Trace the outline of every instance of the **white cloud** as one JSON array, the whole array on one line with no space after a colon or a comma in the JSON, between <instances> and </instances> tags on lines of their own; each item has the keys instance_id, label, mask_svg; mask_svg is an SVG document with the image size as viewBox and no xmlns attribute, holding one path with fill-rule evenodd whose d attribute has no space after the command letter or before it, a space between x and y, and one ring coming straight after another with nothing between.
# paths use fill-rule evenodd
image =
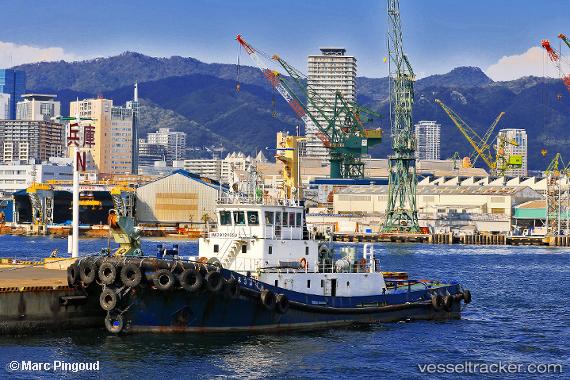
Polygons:
<instances>
[{"instance_id":1,"label":"white cloud","mask_svg":"<svg viewBox=\"0 0 570 380\"><path fill-rule=\"evenodd\" d=\"M45 61L72 60L76 60L80 58L71 53L65 52L63 48L57 47L48 47L44 48L25 45L20 45L9 42L0 41L0 68L5 68L22 64Z\"/></svg>"},{"instance_id":2,"label":"white cloud","mask_svg":"<svg viewBox=\"0 0 570 380\"><path fill-rule=\"evenodd\" d=\"M494 80L499 81L504 81L511 80L530 75L536 76L559 77L558 70L553 62L548 59L544 50L539 47L532 47L525 52L519 55L504 56L496 63L487 68L486 74Z\"/></svg>"}]
</instances>

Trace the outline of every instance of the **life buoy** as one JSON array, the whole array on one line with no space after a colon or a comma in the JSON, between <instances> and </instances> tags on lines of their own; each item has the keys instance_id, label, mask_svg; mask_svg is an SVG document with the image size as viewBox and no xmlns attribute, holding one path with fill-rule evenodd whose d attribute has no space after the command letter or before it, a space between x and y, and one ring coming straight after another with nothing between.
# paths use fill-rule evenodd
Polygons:
<instances>
[{"instance_id":1,"label":"life buoy","mask_svg":"<svg viewBox=\"0 0 570 380\"><path fill-rule=\"evenodd\" d=\"M67 267L67 278L68 284L71 288L78 284L79 280L79 271L78 267L76 263L73 263Z\"/></svg>"},{"instance_id":2,"label":"life buoy","mask_svg":"<svg viewBox=\"0 0 570 380\"><path fill-rule=\"evenodd\" d=\"M156 271L153 277L153 283L155 287L159 290L164 291L169 291L173 289L175 285L176 280L174 276L170 270L166 269L163 269Z\"/></svg>"},{"instance_id":3,"label":"life buoy","mask_svg":"<svg viewBox=\"0 0 570 380\"><path fill-rule=\"evenodd\" d=\"M79 273L81 281L86 285L90 284L95 280L96 276L96 267L95 263L92 259L89 258L82 260L79 266Z\"/></svg>"},{"instance_id":4,"label":"life buoy","mask_svg":"<svg viewBox=\"0 0 570 380\"><path fill-rule=\"evenodd\" d=\"M359 266L364 269L365 268L367 267L368 262L365 258L361 258L359 261Z\"/></svg>"},{"instance_id":5,"label":"life buoy","mask_svg":"<svg viewBox=\"0 0 570 380\"><path fill-rule=\"evenodd\" d=\"M108 311L113 310L116 306L117 305L119 296L115 290L107 287L101 292L99 300L100 302L100 306L104 309L102 310Z\"/></svg>"},{"instance_id":6,"label":"life buoy","mask_svg":"<svg viewBox=\"0 0 570 380\"><path fill-rule=\"evenodd\" d=\"M305 269L305 271L308 267L308 263L306 259L306 257L305 259L304 257L299 260L299 264L301 269Z\"/></svg>"},{"instance_id":7,"label":"life buoy","mask_svg":"<svg viewBox=\"0 0 570 380\"><path fill-rule=\"evenodd\" d=\"M103 262L99 268L98 273L99 278L102 283L106 285L110 285L114 283L116 279L117 275L117 269L115 265L111 262L107 261Z\"/></svg>"},{"instance_id":8,"label":"life buoy","mask_svg":"<svg viewBox=\"0 0 570 380\"><path fill-rule=\"evenodd\" d=\"M190 268L183 271L179 278L180 285L187 291L192 293L198 291L202 286L204 282L204 278L201 273L194 269Z\"/></svg>"},{"instance_id":9,"label":"life buoy","mask_svg":"<svg viewBox=\"0 0 570 380\"><path fill-rule=\"evenodd\" d=\"M224 280L220 272L214 271L208 273L205 278L206 282L207 289L211 292L213 293L217 293L221 290L222 290L224 284Z\"/></svg>"},{"instance_id":10,"label":"life buoy","mask_svg":"<svg viewBox=\"0 0 570 380\"><path fill-rule=\"evenodd\" d=\"M290 304L287 296L283 294L279 294L276 298L276 310L279 314L283 314L287 312L289 308Z\"/></svg>"},{"instance_id":11,"label":"life buoy","mask_svg":"<svg viewBox=\"0 0 570 380\"><path fill-rule=\"evenodd\" d=\"M267 289L263 289L260 294L260 299L262 304L267 310L272 311L275 309L276 303L276 298L274 294L274 293Z\"/></svg>"},{"instance_id":12,"label":"life buoy","mask_svg":"<svg viewBox=\"0 0 570 380\"><path fill-rule=\"evenodd\" d=\"M120 276L121 280L125 286L130 287L136 287L141 283L142 279L142 275L141 270L139 266L132 262L127 264L121 269Z\"/></svg>"}]
</instances>

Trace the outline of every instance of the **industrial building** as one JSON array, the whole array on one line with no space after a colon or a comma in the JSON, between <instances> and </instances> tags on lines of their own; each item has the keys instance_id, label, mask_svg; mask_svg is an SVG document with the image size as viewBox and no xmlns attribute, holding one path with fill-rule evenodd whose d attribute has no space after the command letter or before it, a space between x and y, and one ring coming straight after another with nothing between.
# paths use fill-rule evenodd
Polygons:
<instances>
[{"instance_id":1,"label":"industrial building","mask_svg":"<svg viewBox=\"0 0 570 380\"><path fill-rule=\"evenodd\" d=\"M317 108L322 109L326 113L332 113L331 104L334 104L334 100L336 92L340 92L344 99L350 103L356 101L356 79L357 65L355 57L346 55L346 49L342 48L326 47L320 48L321 54L308 56L308 68L307 85L316 93L318 97L312 97L315 103L309 102L308 107L309 113L314 115L318 122L323 125L327 124L325 118L319 114ZM305 127L306 142L304 151L307 156L327 160L329 156L328 150L324 145L322 140L318 136L320 131L311 120ZM319 98L324 100L328 104L319 104Z\"/></svg>"},{"instance_id":2,"label":"industrial building","mask_svg":"<svg viewBox=\"0 0 570 380\"><path fill-rule=\"evenodd\" d=\"M0 159L2 163L19 162L21 161L28 162L32 160L39 163L47 160L51 157L61 157L65 155L66 147L64 141L64 128L61 124L51 121L9 120L0 120Z\"/></svg>"},{"instance_id":3,"label":"industrial building","mask_svg":"<svg viewBox=\"0 0 570 380\"><path fill-rule=\"evenodd\" d=\"M510 167L506 169L504 174L508 176L527 176L528 170L528 147L527 134L524 129L501 129L497 136L497 152L504 148L504 152L500 152L500 156L509 157L520 156L522 159L522 165ZM502 140L505 143L501 143Z\"/></svg>"},{"instance_id":4,"label":"industrial building","mask_svg":"<svg viewBox=\"0 0 570 380\"><path fill-rule=\"evenodd\" d=\"M49 121L53 118L61 115L61 106L60 102L55 100L58 95L44 94L23 94L22 96L23 100L17 102L16 113L16 119L21 120L44 121Z\"/></svg>"},{"instance_id":5,"label":"industrial building","mask_svg":"<svg viewBox=\"0 0 570 380\"><path fill-rule=\"evenodd\" d=\"M68 141L73 140L77 146L90 148L86 166L94 166L98 172L112 174L130 173L132 169L132 155L133 109L113 106L113 100L99 98L97 99L86 99L70 103L70 114L75 116L78 112L80 117L93 119L89 124L83 123L79 126L72 127L72 123L68 129Z\"/></svg>"},{"instance_id":6,"label":"industrial building","mask_svg":"<svg viewBox=\"0 0 570 380\"><path fill-rule=\"evenodd\" d=\"M440 137L441 125L434 121L419 121L415 126L415 137L417 146L416 149L416 159L423 160L440 160Z\"/></svg>"},{"instance_id":7,"label":"industrial building","mask_svg":"<svg viewBox=\"0 0 570 380\"><path fill-rule=\"evenodd\" d=\"M514 207L525 202L542 198L540 194L528 187L480 186L417 186L417 207L421 227L428 227L434 232L452 232L461 233L486 232L497 233L510 231ZM340 189L333 194L333 214L345 214L369 216L376 216L379 220L383 220L388 198L388 186L363 186Z\"/></svg>"},{"instance_id":8,"label":"industrial building","mask_svg":"<svg viewBox=\"0 0 570 380\"><path fill-rule=\"evenodd\" d=\"M215 210L220 191L226 190L216 181L190 173L184 170L178 170L170 175L141 186L136 191L136 219L138 223L145 225L177 225L182 223L187 224L202 224L207 220L215 220Z\"/></svg>"}]
</instances>

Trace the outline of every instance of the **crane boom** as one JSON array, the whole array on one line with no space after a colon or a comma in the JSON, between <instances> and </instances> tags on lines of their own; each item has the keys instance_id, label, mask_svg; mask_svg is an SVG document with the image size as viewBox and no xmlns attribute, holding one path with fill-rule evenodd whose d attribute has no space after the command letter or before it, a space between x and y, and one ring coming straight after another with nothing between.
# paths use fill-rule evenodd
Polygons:
<instances>
[{"instance_id":1,"label":"crane boom","mask_svg":"<svg viewBox=\"0 0 570 380\"><path fill-rule=\"evenodd\" d=\"M495 164L489 150L489 145L485 142L481 144L476 143L484 140L454 111L438 99L434 100L445 112L474 149L478 156L482 158L485 163L491 170L495 170Z\"/></svg>"},{"instance_id":2,"label":"crane boom","mask_svg":"<svg viewBox=\"0 0 570 380\"><path fill-rule=\"evenodd\" d=\"M298 70L277 55L270 57L252 46L239 34L236 39L256 64L270 83L292 108L297 115L306 124L311 121L319 131L317 135L323 142L330 152L330 178L358 178L364 176L364 165L361 160L362 156L368 153L368 147L381 142L382 133L380 129L371 130L364 127L361 115L378 116L375 112L360 106L355 103L346 101L339 91L335 91L331 101L326 99L310 86L306 84L306 77ZM269 61L277 62L289 76L287 80L278 72L270 68ZM324 123L318 119L324 119Z\"/></svg>"},{"instance_id":3,"label":"crane boom","mask_svg":"<svg viewBox=\"0 0 570 380\"><path fill-rule=\"evenodd\" d=\"M495 119L484 135L481 140L483 145L488 147L489 141L496 127L502 118L505 114L505 112L501 112ZM480 157L478 153L475 150L470 156L470 162L474 165L479 157Z\"/></svg>"},{"instance_id":4,"label":"crane boom","mask_svg":"<svg viewBox=\"0 0 570 380\"><path fill-rule=\"evenodd\" d=\"M561 33L557 36L570 48L570 41L566 36L565 34Z\"/></svg>"}]
</instances>

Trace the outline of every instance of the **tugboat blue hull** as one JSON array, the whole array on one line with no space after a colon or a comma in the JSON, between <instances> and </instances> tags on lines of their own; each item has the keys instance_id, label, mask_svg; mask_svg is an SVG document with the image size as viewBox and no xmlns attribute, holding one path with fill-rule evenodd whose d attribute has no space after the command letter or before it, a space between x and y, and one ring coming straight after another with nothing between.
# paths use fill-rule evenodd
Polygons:
<instances>
[{"instance_id":1,"label":"tugboat blue hull","mask_svg":"<svg viewBox=\"0 0 570 380\"><path fill-rule=\"evenodd\" d=\"M130 306L123 315L124 332L183 332L204 333L227 332L256 332L304 330L361 324L415 320L456 319L460 317L462 294L460 285L448 285L432 289L417 290L363 297L331 297L303 294L271 286L226 270L223 277L237 276L242 291L237 298L231 298L222 292L214 293L203 290L196 293L189 293L183 290L164 292L151 288L140 288L137 293L130 296ZM266 308L260 300L260 289L267 289L276 294L285 294L290 301L288 309L282 313ZM430 299L434 294L449 295L454 301L446 308L435 308Z\"/></svg>"}]
</instances>

